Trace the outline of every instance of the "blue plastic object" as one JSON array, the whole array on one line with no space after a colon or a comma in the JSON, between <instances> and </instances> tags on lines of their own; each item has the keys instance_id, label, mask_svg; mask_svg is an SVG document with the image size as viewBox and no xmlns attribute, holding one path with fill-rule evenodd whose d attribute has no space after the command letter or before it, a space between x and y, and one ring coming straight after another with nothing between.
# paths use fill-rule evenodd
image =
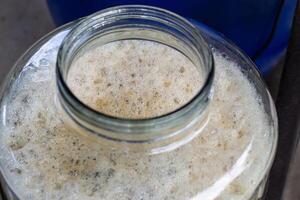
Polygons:
<instances>
[{"instance_id":1,"label":"blue plastic object","mask_svg":"<svg viewBox=\"0 0 300 200\"><path fill-rule=\"evenodd\" d=\"M263 74L267 74L278 62L283 55L287 46L290 31L297 0L197 0L190 0L98 0L48 0L48 5L56 25L60 25L105 8L118 5L129 4L142 4L156 6L170 10L184 16L203 23L222 33L248 54L256 63Z\"/></svg>"}]
</instances>

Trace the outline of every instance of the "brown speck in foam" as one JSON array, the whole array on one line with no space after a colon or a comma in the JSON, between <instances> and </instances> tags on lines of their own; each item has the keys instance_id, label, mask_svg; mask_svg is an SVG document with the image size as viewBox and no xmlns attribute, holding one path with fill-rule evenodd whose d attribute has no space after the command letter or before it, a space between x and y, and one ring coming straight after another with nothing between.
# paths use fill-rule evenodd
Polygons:
<instances>
[{"instance_id":1,"label":"brown speck in foam","mask_svg":"<svg viewBox=\"0 0 300 200\"><path fill-rule=\"evenodd\" d=\"M242 131L240 131L242 130L238 131L238 137L239 139L243 137L243 135L244 135Z\"/></svg>"},{"instance_id":2,"label":"brown speck in foam","mask_svg":"<svg viewBox=\"0 0 300 200\"><path fill-rule=\"evenodd\" d=\"M141 97L140 96L137 100L141 103L143 102L143 98Z\"/></svg>"},{"instance_id":3,"label":"brown speck in foam","mask_svg":"<svg viewBox=\"0 0 300 200\"><path fill-rule=\"evenodd\" d=\"M92 82L95 84L98 84L102 82L102 80L100 79L96 79Z\"/></svg>"},{"instance_id":4,"label":"brown speck in foam","mask_svg":"<svg viewBox=\"0 0 300 200\"><path fill-rule=\"evenodd\" d=\"M181 103L180 102L178 98L174 98L174 102L177 104Z\"/></svg>"},{"instance_id":5,"label":"brown speck in foam","mask_svg":"<svg viewBox=\"0 0 300 200\"><path fill-rule=\"evenodd\" d=\"M171 81L167 80L165 82L164 80L164 85L166 88L170 86L171 85Z\"/></svg>"},{"instance_id":6,"label":"brown speck in foam","mask_svg":"<svg viewBox=\"0 0 300 200\"><path fill-rule=\"evenodd\" d=\"M150 102L148 100L146 103L146 107L149 107L150 106Z\"/></svg>"},{"instance_id":7,"label":"brown speck in foam","mask_svg":"<svg viewBox=\"0 0 300 200\"><path fill-rule=\"evenodd\" d=\"M179 71L181 72L179 73L184 73L185 72L185 68L182 66Z\"/></svg>"}]
</instances>

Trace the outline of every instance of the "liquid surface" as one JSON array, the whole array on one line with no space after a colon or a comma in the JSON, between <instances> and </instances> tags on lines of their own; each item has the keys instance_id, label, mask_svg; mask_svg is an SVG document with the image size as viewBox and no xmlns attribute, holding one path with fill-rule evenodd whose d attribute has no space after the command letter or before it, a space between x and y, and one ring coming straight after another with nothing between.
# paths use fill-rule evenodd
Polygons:
<instances>
[{"instance_id":1,"label":"liquid surface","mask_svg":"<svg viewBox=\"0 0 300 200\"><path fill-rule=\"evenodd\" d=\"M109 115L125 118L147 118L159 116L175 110L187 103L200 89L203 83L202 76L191 61L181 53L165 45L148 41L138 40L124 40L107 44L93 49L86 52L72 63L68 76L67 82L72 91L82 102L96 110Z\"/></svg>"},{"instance_id":2,"label":"liquid surface","mask_svg":"<svg viewBox=\"0 0 300 200\"><path fill-rule=\"evenodd\" d=\"M2 118L0 146L0 156L1 164L10 183L18 194L22 194L22 199L61 199L80 200L84 199L125 200L189 200L208 200L212 199L227 200L249 199L258 183L270 155L272 142L270 140L271 136L266 114L253 87L247 79L241 72L238 65L215 52L214 54L216 70L214 86L214 96L211 103L209 121L207 125L197 137L187 144L173 151L155 155L131 154L125 151L111 150L94 141L87 139L71 128L55 105L56 98L55 75L55 58L58 46L56 46L48 60L40 59L39 63L27 66L22 72L12 87L11 93L7 94L6 105L1 107ZM175 97L181 98L181 102L185 102L193 96L180 91L172 96L172 92L168 93L172 105ZM147 117L154 115L143 110L137 109L127 114L132 117L140 116ZM100 105L100 110L104 112L111 112L113 107L106 108ZM116 111L115 114L121 116L128 115L122 111ZM186 69L185 73L193 79L196 77ZM176 71L172 76L181 76L181 72ZM150 44L144 49L157 48ZM114 74L103 79L107 82ZM168 106L168 111L173 110L174 106ZM83 87L75 91L85 91ZM159 79L161 84L165 77ZM98 100L91 99L92 104ZM153 106L154 111L160 108ZM180 80L188 80L187 76ZM139 71L134 73L139 76ZM127 80L132 80L128 75ZM131 102L136 102L134 97Z\"/></svg>"}]
</instances>

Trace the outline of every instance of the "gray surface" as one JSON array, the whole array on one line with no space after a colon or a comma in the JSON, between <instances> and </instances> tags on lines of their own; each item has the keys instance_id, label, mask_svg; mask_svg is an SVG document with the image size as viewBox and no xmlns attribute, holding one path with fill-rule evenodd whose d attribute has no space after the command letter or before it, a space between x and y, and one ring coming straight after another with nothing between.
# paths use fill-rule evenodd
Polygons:
<instances>
[{"instance_id":1,"label":"gray surface","mask_svg":"<svg viewBox=\"0 0 300 200\"><path fill-rule=\"evenodd\" d=\"M5 76L13 64L20 56L25 51L36 41L42 36L54 28L53 23L46 6L45 1L41 0L0 0L0 81L2 81L4 76Z\"/></svg>"},{"instance_id":2,"label":"gray surface","mask_svg":"<svg viewBox=\"0 0 300 200\"><path fill-rule=\"evenodd\" d=\"M52 30L54 26L48 11L45 1L41 0L0 0L0 83L15 61L36 41L45 34ZM300 200L300 178L300 149L298 146L297 156L292 167L287 184L287 188L285 192L285 200ZM272 82L272 91L273 89L275 94L277 90Z\"/></svg>"}]
</instances>

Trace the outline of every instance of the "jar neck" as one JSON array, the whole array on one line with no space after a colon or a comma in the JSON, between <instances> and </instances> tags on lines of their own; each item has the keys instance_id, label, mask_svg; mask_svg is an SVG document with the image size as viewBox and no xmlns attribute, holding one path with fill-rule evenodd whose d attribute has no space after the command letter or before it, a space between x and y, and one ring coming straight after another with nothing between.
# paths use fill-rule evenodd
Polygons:
<instances>
[{"instance_id":1,"label":"jar neck","mask_svg":"<svg viewBox=\"0 0 300 200\"><path fill-rule=\"evenodd\" d=\"M59 100L63 109L72 120L82 129L91 136L111 142L120 142L128 144L145 146L145 144L155 147L156 151L162 151L175 148L191 138L197 132L189 133L192 128L197 124L201 123L200 127L204 125L207 120L208 113L207 109L210 99L211 89L214 73L213 57L210 50L199 32L199 30L186 20L177 15L165 10L153 7L143 6L120 6L107 9L96 13L80 21L65 38L59 50L58 55L56 73ZM139 39L157 42L171 47L179 51L190 59L203 77L204 83L197 95L186 104L173 112L153 118L143 119L126 119L109 116L103 113L94 110L81 102L72 92L66 83L67 75L72 62L79 54L93 45L93 41L97 40L97 45L103 45L107 43L126 39Z\"/></svg>"}]
</instances>

